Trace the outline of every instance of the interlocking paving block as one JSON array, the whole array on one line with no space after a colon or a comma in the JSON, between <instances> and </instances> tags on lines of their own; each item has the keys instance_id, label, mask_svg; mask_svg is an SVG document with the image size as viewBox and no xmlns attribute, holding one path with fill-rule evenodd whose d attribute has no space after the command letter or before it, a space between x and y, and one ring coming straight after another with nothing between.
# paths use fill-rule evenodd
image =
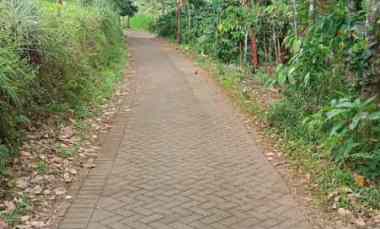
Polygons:
<instances>
[{"instance_id":1,"label":"interlocking paving block","mask_svg":"<svg viewBox=\"0 0 380 229\"><path fill-rule=\"evenodd\" d=\"M162 42L151 37L133 34L128 39L135 61L136 73L129 86L130 93L119 110L123 111L129 106L130 112L121 112L117 115L113 128L104 143L103 152L98 159L97 165L83 185L61 224L60 229L106 229L129 229L213 229L310 229L297 205L290 195L286 185L272 166L267 162L254 138L245 128L240 114L217 87L205 77L193 74L196 68L185 58Z\"/></svg>"}]
</instances>

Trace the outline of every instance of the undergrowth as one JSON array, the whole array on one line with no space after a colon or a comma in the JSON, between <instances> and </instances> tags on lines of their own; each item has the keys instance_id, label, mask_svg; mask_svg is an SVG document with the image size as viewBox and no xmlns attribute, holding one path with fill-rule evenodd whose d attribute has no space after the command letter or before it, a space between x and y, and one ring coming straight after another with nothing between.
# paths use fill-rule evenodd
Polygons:
<instances>
[{"instance_id":1,"label":"undergrowth","mask_svg":"<svg viewBox=\"0 0 380 229\"><path fill-rule=\"evenodd\" d=\"M121 77L121 70L126 58L124 41L117 11L106 1L67 1L63 7L54 1L31 1L13 0L0 2L0 53L0 176L7 176L7 167L12 159L17 153L17 149L22 140L23 132L33 125L35 120L42 120L51 115L64 117L68 114L74 114L79 118L88 115L91 107L104 101L106 97L110 95L115 84Z\"/></svg>"},{"instance_id":2,"label":"undergrowth","mask_svg":"<svg viewBox=\"0 0 380 229\"><path fill-rule=\"evenodd\" d=\"M16 205L15 207L12 211L8 212L0 212L0 217L1 219L5 219L6 221L9 225L13 225L19 222L21 216L26 214L31 208L28 198L24 196L22 196L16 201Z\"/></svg>"},{"instance_id":3,"label":"undergrowth","mask_svg":"<svg viewBox=\"0 0 380 229\"><path fill-rule=\"evenodd\" d=\"M136 15L130 19L130 23L131 29L135 30L136 31L151 31L153 27L154 23L154 19L155 20L153 16L139 14L137 15Z\"/></svg>"}]
</instances>

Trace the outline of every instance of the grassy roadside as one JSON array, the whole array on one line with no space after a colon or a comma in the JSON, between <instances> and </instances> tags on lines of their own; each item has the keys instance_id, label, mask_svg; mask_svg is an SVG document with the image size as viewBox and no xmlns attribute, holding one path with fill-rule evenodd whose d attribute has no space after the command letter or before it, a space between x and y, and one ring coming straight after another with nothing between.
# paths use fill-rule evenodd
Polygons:
<instances>
[{"instance_id":1,"label":"grassy roadside","mask_svg":"<svg viewBox=\"0 0 380 229\"><path fill-rule=\"evenodd\" d=\"M258 87L262 90L270 91L270 88L266 87L258 75L253 76L248 70L244 70L227 66L212 58L202 55L197 54L190 46L182 46L182 50L187 54L195 58L198 65L212 74L228 93L240 106L243 110L247 112L253 121L262 123L265 127L262 131L267 138L272 138L276 143L276 147L284 153L287 161L290 165L290 168L308 181L307 188L312 194L314 198L314 204L329 211L336 212L345 217L353 217L352 221L361 224L364 218L368 224L374 223L372 218L379 215L380 203L380 187L374 184L363 184L360 179L350 169L339 167L333 162L323 156L328 154L319 146L313 145L295 137L285 129L278 128L271 121L271 109L267 104L263 104L261 98L252 86L252 80L256 89Z\"/></svg>"},{"instance_id":2,"label":"grassy roadside","mask_svg":"<svg viewBox=\"0 0 380 229\"><path fill-rule=\"evenodd\" d=\"M8 171L7 184L2 191L3 196L0 200L0 224L2 220L10 227L22 226L45 225L51 216L44 215L48 211L54 212L54 207L64 200L65 196L53 194L57 189L65 187L62 192L66 192L82 170L86 170L86 163L94 157L98 147L97 139L100 132L108 131L111 119L117 110L116 100L119 95L120 85L124 78L126 67L128 63L128 51L127 44L120 59L98 73L100 77L106 77L105 81L98 86L93 102L86 107L73 111L71 115L60 113L50 119L53 123L47 124L26 133L31 139L26 137L21 147L23 151L20 156L21 160L16 157ZM36 187L40 187L44 195L36 192ZM25 181L25 186L20 187L20 180ZM36 177L41 180L35 183ZM72 174L66 171L74 171ZM38 139L38 144L34 143Z\"/></svg>"},{"instance_id":3,"label":"grassy roadside","mask_svg":"<svg viewBox=\"0 0 380 229\"><path fill-rule=\"evenodd\" d=\"M105 131L110 126L103 127L101 122L108 105L124 75L125 67L128 61L128 51L117 15L107 1L98 1L93 4L79 4L79 2L69 2L62 7L54 2L5 1L0 3L0 11L3 16L0 20L5 26L0 36L0 60L3 64L0 68L0 219L0 229L6 222L12 229L19 225L28 228L40 228L48 221L56 202L64 200L66 192L72 182L76 179L77 173L96 156L96 142L93 138L100 131ZM106 112L108 116L114 113L116 109Z\"/></svg>"},{"instance_id":4,"label":"grassy roadside","mask_svg":"<svg viewBox=\"0 0 380 229\"><path fill-rule=\"evenodd\" d=\"M0 180L7 175L7 168L13 158L17 157L24 134L30 129L35 128L36 124L45 120L52 116L60 116L83 115L89 107L100 99L101 87L108 85L112 80L112 76L109 76L109 69L113 69L114 63L120 60L123 49L123 36L118 19L111 6L106 2L88 5L71 2L67 3L63 8L54 2L38 1L5 1L0 3L1 23L4 27L0 37L0 63L0 118Z\"/></svg>"}]
</instances>

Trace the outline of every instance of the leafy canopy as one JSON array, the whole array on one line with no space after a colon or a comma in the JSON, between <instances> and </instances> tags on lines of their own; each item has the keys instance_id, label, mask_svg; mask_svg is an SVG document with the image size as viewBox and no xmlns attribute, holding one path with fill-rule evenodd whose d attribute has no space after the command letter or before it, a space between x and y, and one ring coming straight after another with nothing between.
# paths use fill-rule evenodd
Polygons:
<instances>
[{"instance_id":1,"label":"leafy canopy","mask_svg":"<svg viewBox=\"0 0 380 229\"><path fill-rule=\"evenodd\" d=\"M137 13L138 9L137 4L136 6L135 1L131 0L115 0L116 4L118 7L120 11L120 16L127 16L132 17Z\"/></svg>"}]
</instances>

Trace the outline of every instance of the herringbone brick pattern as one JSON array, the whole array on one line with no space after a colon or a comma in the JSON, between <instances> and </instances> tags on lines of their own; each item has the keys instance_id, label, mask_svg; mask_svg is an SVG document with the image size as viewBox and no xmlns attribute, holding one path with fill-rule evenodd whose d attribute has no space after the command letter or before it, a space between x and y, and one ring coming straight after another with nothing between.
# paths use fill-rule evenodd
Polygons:
<instances>
[{"instance_id":1,"label":"herringbone brick pattern","mask_svg":"<svg viewBox=\"0 0 380 229\"><path fill-rule=\"evenodd\" d=\"M195 69L186 59L156 40L133 36L128 39L136 61L136 76L133 88L135 92L124 106L130 106L130 111L120 113L111 134L104 147L106 152L99 159L95 168L86 181L60 226L61 229L78 229L82 228L97 229L276 229L305 229L309 228L281 178L264 158L252 135L247 132L239 115L219 91L204 78L193 74Z\"/></svg>"}]
</instances>

